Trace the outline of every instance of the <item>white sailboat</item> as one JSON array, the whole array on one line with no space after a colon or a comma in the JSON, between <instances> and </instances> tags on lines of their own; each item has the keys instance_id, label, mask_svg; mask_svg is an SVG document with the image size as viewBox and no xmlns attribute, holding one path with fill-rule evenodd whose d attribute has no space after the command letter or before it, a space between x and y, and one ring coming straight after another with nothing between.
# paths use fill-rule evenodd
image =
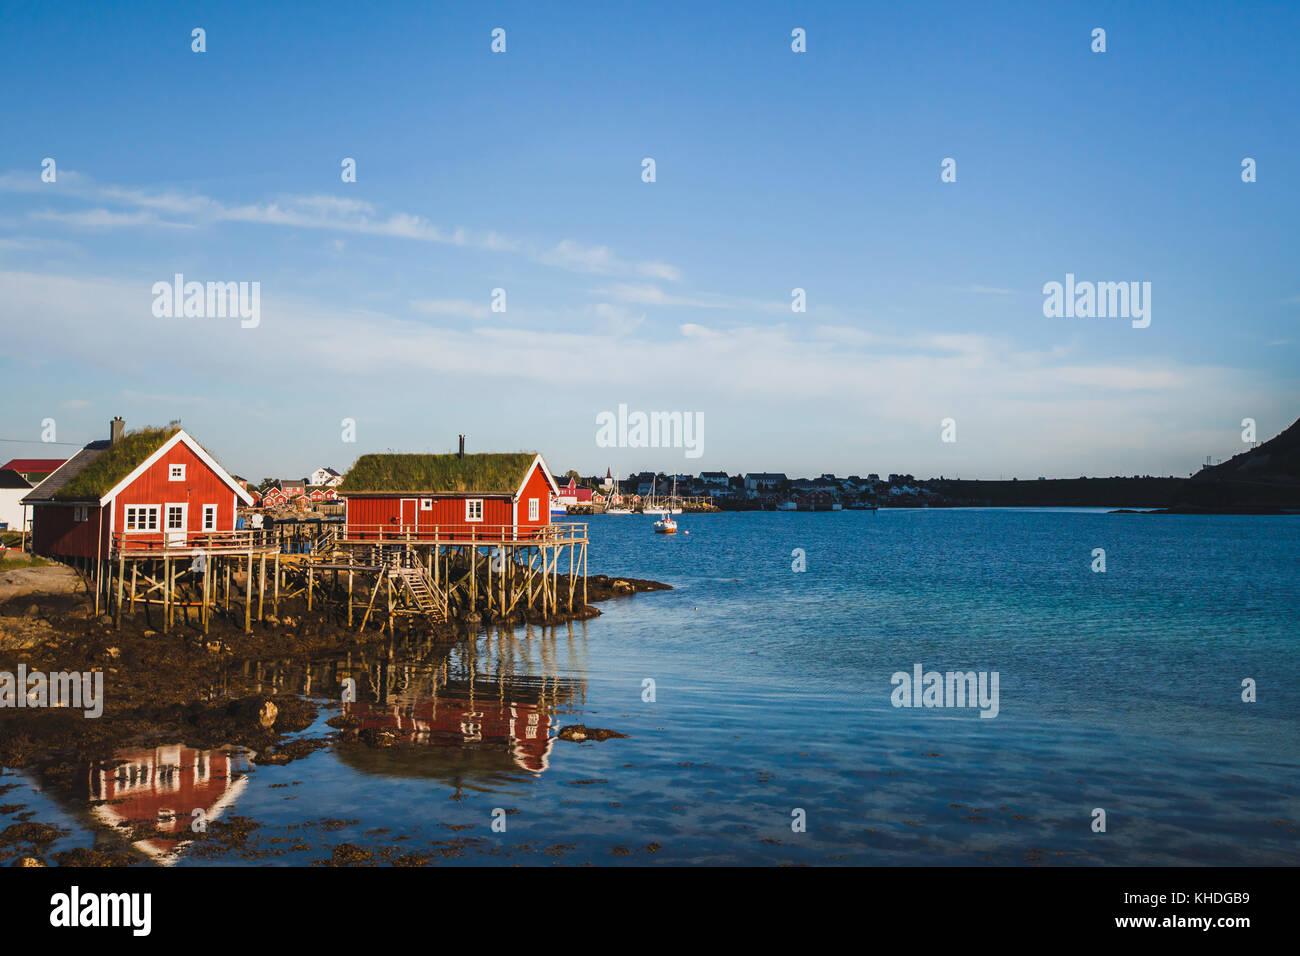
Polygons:
<instances>
[{"instance_id":1,"label":"white sailboat","mask_svg":"<svg viewBox=\"0 0 1300 956\"><path fill-rule=\"evenodd\" d=\"M658 503L655 497L655 479L652 478L652 491L646 502L642 508L642 513L648 515L666 515L670 513L669 508L662 504Z\"/></svg>"},{"instance_id":2,"label":"white sailboat","mask_svg":"<svg viewBox=\"0 0 1300 956\"><path fill-rule=\"evenodd\" d=\"M605 507L604 514L615 514L624 515L633 513L626 505L621 504L622 497L619 491L619 484L616 475L614 481L614 487L609 499L610 503ZM615 499L619 500L620 504L614 504Z\"/></svg>"}]
</instances>

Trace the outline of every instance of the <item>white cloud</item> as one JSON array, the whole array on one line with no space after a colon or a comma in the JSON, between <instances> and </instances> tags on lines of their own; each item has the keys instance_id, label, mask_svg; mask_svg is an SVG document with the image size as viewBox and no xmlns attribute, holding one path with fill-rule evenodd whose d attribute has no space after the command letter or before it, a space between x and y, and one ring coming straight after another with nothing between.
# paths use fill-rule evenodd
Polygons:
<instances>
[{"instance_id":1,"label":"white cloud","mask_svg":"<svg viewBox=\"0 0 1300 956\"><path fill-rule=\"evenodd\" d=\"M57 184L42 184L37 177L15 172L0 175L0 191L34 194L44 185L48 197L115 204L135 208L136 212L114 212L101 208L72 212L43 211L30 213L30 218L85 229L136 227L195 227L226 222L326 230L459 246L499 253L515 253L542 264L573 272L679 281L682 273L674 266L658 261L633 261L616 256L607 245L589 245L567 238L550 247L502 235L494 231L476 232L460 227L446 229L410 212L380 213L371 202L325 195L284 196L272 201L231 206L201 194L170 190L149 190L113 185L97 185L71 171L60 171ZM158 218L158 213L189 218L183 222Z\"/></svg>"}]
</instances>

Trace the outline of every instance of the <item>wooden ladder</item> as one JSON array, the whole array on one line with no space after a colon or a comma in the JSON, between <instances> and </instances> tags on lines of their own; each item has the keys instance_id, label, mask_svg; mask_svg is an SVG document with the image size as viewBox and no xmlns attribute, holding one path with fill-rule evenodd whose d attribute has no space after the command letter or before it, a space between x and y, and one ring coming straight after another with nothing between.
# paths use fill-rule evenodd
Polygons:
<instances>
[{"instance_id":1,"label":"wooden ladder","mask_svg":"<svg viewBox=\"0 0 1300 956\"><path fill-rule=\"evenodd\" d=\"M332 527L323 531L321 535L317 537L312 546L312 553L315 555L328 555L334 552L338 537L339 532L337 527Z\"/></svg>"},{"instance_id":2,"label":"wooden ladder","mask_svg":"<svg viewBox=\"0 0 1300 956\"><path fill-rule=\"evenodd\" d=\"M442 595L422 567L398 566L391 568L390 575L401 580L415 605L431 624L446 622L446 618L443 609Z\"/></svg>"}]
</instances>

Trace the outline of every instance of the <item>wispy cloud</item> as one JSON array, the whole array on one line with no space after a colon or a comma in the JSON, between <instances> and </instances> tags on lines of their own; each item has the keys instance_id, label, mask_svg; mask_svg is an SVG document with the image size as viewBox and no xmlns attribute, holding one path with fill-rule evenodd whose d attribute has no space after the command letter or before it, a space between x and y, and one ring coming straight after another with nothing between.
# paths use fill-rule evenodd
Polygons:
<instances>
[{"instance_id":1,"label":"wispy cloud","mask_svg":"<svg viewBox=\"0 0 1300 956\"><path fill-rule=\"evenodd\" d=\"M45 209L28 212L29 219L89 230L140 227L169 228L197 228L225 222L313 229L442 244L523 256L540 264L577 273L645 278L677 283L683 277L680 268L658 260L639 261L618 256L608 246L588 244L568 238L550 244L506 236L491 230L480 231L440 226L417 214L403 211L383 212L370 202L327 195L282 196L266 202L232 205L202 194L175 190L149 190L110 184L100 185L73 171L60 171L58 183L44 184L29 175L13 172L0 175L0 191L122 206L134 211L118 212L103 208L66 212Z\"/></svg>"}]
</instances>

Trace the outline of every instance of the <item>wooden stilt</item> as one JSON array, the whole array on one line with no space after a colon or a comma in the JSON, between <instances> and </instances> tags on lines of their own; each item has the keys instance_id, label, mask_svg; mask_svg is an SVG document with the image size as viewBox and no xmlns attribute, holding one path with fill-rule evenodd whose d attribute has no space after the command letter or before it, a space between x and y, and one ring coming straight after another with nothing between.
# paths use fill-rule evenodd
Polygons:
<instances>
[{"instance_id":1,"label":"wooden stilt","mask_svg":"<svg viewBox=\"0 0 1300 956\"><path fill-rule=\"evenodd\" d=\"M171 561L170 557L164 557L163 562L163 603L162 612L164 633L168 633L170 628L170 581Z\"/></svg>"},{"instance_id":2,"label":"wooden stilt","mask_svg":"<svg viewBox=\"0 0 1300 956\"><path fill-rule=\"evenodd\" d=\"M253 584L253 554L250 548L247 555L247 568L245 590L245 600L244 633L251 633L252 592Z\"/></svg>"},{"instance_id":3,"label":"wooden stilt","mask_svg":"<svg viewBox=\"0 0 1300 956\"><path fill-rule=\"evenodd\" d=\"M120 629L122 613L123 593L125 562L125 557L124 553L119 553L119 564L117 582L117 589L115 615L115 626ZM133 573L132 591L134 591L134 570L135 566L133 561L132 567Z\"/></svg>"}]
</instances>

